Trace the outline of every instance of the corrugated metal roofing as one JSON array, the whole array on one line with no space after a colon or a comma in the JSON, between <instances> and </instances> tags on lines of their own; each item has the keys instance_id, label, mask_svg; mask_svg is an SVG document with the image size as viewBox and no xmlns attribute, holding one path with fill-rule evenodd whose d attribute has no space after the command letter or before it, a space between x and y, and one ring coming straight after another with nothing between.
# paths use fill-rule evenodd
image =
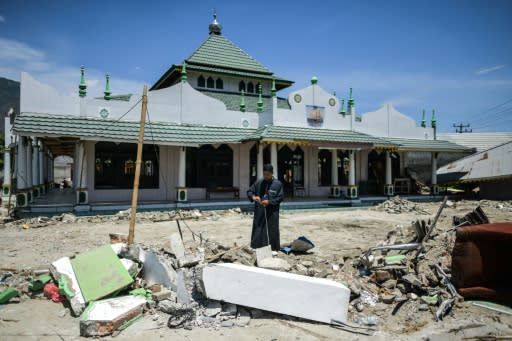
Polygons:
<instances>
[{"instance_id":1,"label":"corrugated metal roofing","mask_svg":"<svg viewBox=\"0 0 512 341\"><path fill-rule=\"evenodd\" d=\"M448 141L440 140L412 139L404 138L385 138L395 144L399 145L399 150L410 151L424 151L447 152L471 152L471 148L457 144Z\"/></svg>"},{"instance_id":2,"label":"corrugated metal roofing","mask_svg":"<svg viewBox=\"0 0 512 341\"><path fill-rule=\"evenodd\" d=\"M495 132L481 133L474 132L470 133L438 133L438 136L440 139L448 141L471 148L476 148L477 152L483 151L510 141L512 141L512 132Z\"/></svg>"},{"instance_id":3,"label":"corrugated metal roofing","mask_svg":"<svg viewBox=\"0 0 512 341\"><path fill-rule=\"evenodd\" d=\"M84 117L40 114L29 114L25 113L16 117L13 127L13 132L22 134L51 137L78 137L94 139L111 140L125 142L137 142L140 125L137 121L123 121ZM244 139L248 134L253 133L256 129L189 125L185 125L157 122L146 124L144 141L150 143L154 141L160 144L176 144L191 145L225 143L237 143Z\"/></svg>"},{"instance_id":4,"label":"corrugated metal roofing","mask_svg":"<svg viewBox=\"0 0 512 341\"><path fill-rule=\"evenodd\" d=\"M512 141L506 143L458 160L440 168L437 172L439 182L473 182L498 179L512 177Z\"/></svg>"}]
</instances>

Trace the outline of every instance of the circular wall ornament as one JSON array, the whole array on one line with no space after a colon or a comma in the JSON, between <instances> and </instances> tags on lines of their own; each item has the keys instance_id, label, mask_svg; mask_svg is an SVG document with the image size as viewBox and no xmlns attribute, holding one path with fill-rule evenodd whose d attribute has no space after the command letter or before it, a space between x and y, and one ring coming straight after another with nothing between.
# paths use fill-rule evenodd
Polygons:
<instances>
[{"instance_id":1,"label":"circular wall ornament","mask_svg":"<svg viewBox=\"0 0 512 341\"><path fill-rule=\"evenodd\" d=\"M242 120L242 126L245 128L249 127L249 123L250 124L248 120L247 119L243 119L245 120Z\"/></svg>"},{"instance_id":2,"label":"circular wall ornament","mask_svg":"<svg viewBox=\"0 0 512 341\"><path fill-rule=\"evenodd\" d=\"M334 105L335 107L336 101L334 98L330 98L328 104L329 102L329 105L333 107Z\"/></svg>"},{"instance_id":3,"label":"circular wall ornament","mask_svg":"<svg viewBox=\"0 0 512 341\"><path fill-rule=\"evenodd\" d=\"M108 109L104 108L102 108L101 110L100 108L99 114L103 119L108 118L109 114L110 114Z\"/></svg>"},{"instance_id":4,"label":"circular wall ornament","mask_svg":"<svg viewBox=\"0 0 512 341\"><path fill-rule=\"evenodd\" d=\"M296 103L300 103L302 100L302 98L300 94L295 94L294 96L294 100Z\"/></svg>"}]
</instances>

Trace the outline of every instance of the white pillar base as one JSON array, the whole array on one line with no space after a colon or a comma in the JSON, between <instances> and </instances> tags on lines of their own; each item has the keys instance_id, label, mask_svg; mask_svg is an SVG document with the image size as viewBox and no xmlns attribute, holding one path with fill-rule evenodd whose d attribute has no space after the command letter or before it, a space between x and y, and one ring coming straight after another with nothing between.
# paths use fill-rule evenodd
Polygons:
<instances>
[{"instance_id":1,"label":"white pillar base","mask_svg":"<svg viewBox=\"0 0 512 341\"><path fill-rule=\"evenodd\" d=\"M28 207L29 200L28 195L29 197L30 192L29 192L23 191L25 192L17 193L16 198L16 206L19 207Z\"/></svg>"},{"instance_id":2,"label":"white pillar base","mask_svg":"<svg viewBox=\"0 0 512 341\"><path fill-rule=\"evenodd\" d=\"M88 192L87 188L80 188L76 190L76 204L79 205L86 205L89 203L88 200Z\"/></svg>"},{"instance_id":3,"label":"white pillar base","mask_svg":"<svg viewBox=\"0 0 512 341\"><path fill-rule=\"evenodd\" d=\"M188 197L187 188L185 187L177 187L176 201L179 202L186 202L188 201Z\"/></svg>"},{"instance_id":4,"label":"white pillar base","mask_svg":"<svg viewBox=\"0 0 512 341\"><path fill-rule=\"evenodd\" d=\"M340 198L341 196L341 186L335 185L331 185L330 190L330 197L335 198Z\"/></svg>"},{"instance_id":5,"label":"white pillar base","mask_svg":"<svg viewBox=\"0 0 512 341\"><path fill-rule=\"evenodd\" d=\"M436 184L432 185L431 186L431 195L439 195L439 186Z\"/></svg>"},{"instance_id":6,"label":"white pillar base","mask_svg":"<svg viewBox=\"0 0 512 341\"><path fill-rule=\"evenodd\" d=\"M347 193L347 197L351 199L357 199L358 197L358 186L348 186Z\"/></svg>"},{"instance_id":7,"label":"white pillar base","mask_svg":"<svg viewBox=\"0 0 512 341\"><path fill-rule=\"evenodd\" d=\"M384 195L389 196L393 196L394 194L394 188L393 184L388 184L384 185Z\"/></svg>"}]
</instances>

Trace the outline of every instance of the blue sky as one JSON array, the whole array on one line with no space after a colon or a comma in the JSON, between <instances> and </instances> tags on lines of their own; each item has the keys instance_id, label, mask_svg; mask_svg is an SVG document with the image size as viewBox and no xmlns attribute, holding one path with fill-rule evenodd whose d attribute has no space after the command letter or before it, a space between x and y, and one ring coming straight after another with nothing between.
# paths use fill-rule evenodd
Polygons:
<instances>
[{"instance_id":1,"label":"blue sky","mask_svg":"<svg viewBox=\"0 0 512 341\"><path fill-rule=\"evenodd\" d=\"M420 120L422 109L436 109L440 131L453 131L452 123L470 123L475 131L512 131L512 101L498 107L512 98L512 1L481 0L447 1L257 1L253 2L220 0L216 1L29 1L1 1L0 6L0 76L18 80L22 70L66 93L76 92L80 65L86 65L90 93L101 94L105 72L111 73L111 88L114 93L140 92L143 84L152 85L171 64L180 62L194 51L207 36L213 8L217 9L224 35L278 75L295 81L294 89L307 86L312 75L318 76L320 86L345 98L349 87L353 86L358 113L373 111L385 103L391 103L401 111ZM288 95L286 90L279 95Z\"/></svg>"}]
</instances>

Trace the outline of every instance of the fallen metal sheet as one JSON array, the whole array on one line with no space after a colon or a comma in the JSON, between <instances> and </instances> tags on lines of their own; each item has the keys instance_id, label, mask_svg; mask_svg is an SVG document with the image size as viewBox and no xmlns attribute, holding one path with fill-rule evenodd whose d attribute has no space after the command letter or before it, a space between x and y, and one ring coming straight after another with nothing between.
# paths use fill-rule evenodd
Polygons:
<instances>
[{"instance_id":1,"label":"fallen metal sheet","mask_svg":"<svg viewBox=\"0 0 512 341\"><path fill-rule=\"evenodd\" d=\"M75 274L84 298L85 302L89 302L103 298L131 284L133 280L129 273L125 268L120 260L109 244L78 255L71 261L72 267Z\"/></svg>"},{"instance_id":2,"label":"fallen metal sheet","mask_svg":"<svg viewBox=\"0 0 512 341\"><path fill-rule=\"evenodd\" d=\"M177 275L171 264L163 259L158 257L154 252L149 251L144 253L144 257L142 275L148 286L155 284L159 284L174 291L177 291L176 280Z\"/></svg>"},{"instance_id":3,"label":"fallen metal sheet","mask_svg":"<svg viewBox=\"0 0 512 341\"><path fill-rule=\"evenodd\" d=\"M472 304L472 305L484 308L512 316L512 308L506 306L491 302L485 301L466 301L467 304Z\"/></svg>"},{"instance_id":4,"label":"fallen metal sheet","mask_svg":"<svg viewBox=\"0 0 512 341\"><path fill-rule=\"evenodd\" d=\"M350 290L341 284L330 280L310 277L235 264L210 264L203 269L203 280L206 296L211 299L232 303L321 322L329 324L333 320L346 322L350 295Z\"/></svg>"},{"instance_id":5,"label":"fallen metal sheet","mask_svg":"<svg viewBox=\"0 0 512 341\"><path fill-rule=\"evenodd\" d=\"M127 327L133 322L142 316L143 308L146 303L146 298L139 296L125 296L121 297L113 298L98 301L91 302L83 314L80 321L80 335L90 337L104 336L112 334L115 330L121 330Z\"/></svg>"},{"instance_id":6,"label":"fallen metal sheet","mask_svg":"<svg viewBox=\"0 0 512 341\"><path fill-rule=\"evenodd\" d=\"M63 290L59 290L62 295L66 296L70 304L72 310L75 316L79 316L85 308L85 300L73 268L69 257L63 257L53 262L50 267L50 271L53 277L59 282L59 286Z\"/></svg>"}]
</instances>

